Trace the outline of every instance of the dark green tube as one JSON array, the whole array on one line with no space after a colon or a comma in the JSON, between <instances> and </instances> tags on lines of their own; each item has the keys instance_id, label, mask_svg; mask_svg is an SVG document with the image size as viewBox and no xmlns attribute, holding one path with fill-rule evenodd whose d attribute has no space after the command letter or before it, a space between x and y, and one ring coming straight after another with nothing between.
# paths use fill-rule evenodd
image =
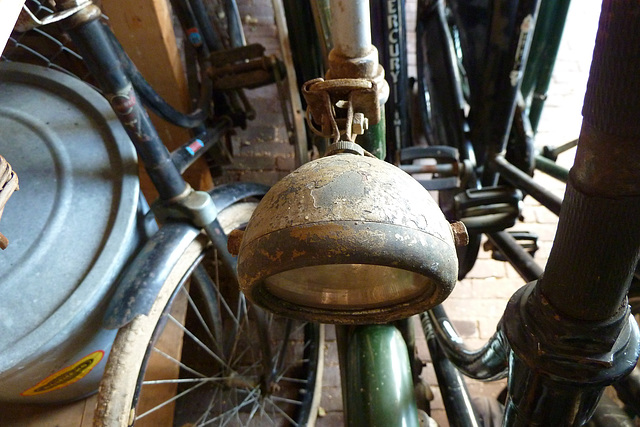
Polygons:
<instances>
[{"instance_id":1,"label":"dark green tube","mask_svg":"<svg viewBox=\"0 0 640 427\"><path fill-rule=\"evenodd\" d=\"M339 346L341 353L341 366L346 425L350 427L363 426L363 427L418 426L419 422L407 349L401 334L396 327L389 325L366 325L351 327L337 327Z\"/></svg>"}]
</instances>

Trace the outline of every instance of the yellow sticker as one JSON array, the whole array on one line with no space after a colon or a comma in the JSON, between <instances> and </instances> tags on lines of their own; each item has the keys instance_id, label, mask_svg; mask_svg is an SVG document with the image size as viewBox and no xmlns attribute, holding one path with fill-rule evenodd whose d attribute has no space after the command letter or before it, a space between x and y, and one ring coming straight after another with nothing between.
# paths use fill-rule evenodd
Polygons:
<instances>
[{"instance_id":1,"label":"yellow sticker","mask_svg":"<svg viewBox=\"0 0 640 427\"><path fill-rule=\"evenodd\" d=\"M88 355L77 362L53 374L41 381L33 387L21 393L21 396L33 396L53 391L70 385L78 381L84 377L100 362L104 355L104 351L100 350Z\"/></svg>"}]
</instances>

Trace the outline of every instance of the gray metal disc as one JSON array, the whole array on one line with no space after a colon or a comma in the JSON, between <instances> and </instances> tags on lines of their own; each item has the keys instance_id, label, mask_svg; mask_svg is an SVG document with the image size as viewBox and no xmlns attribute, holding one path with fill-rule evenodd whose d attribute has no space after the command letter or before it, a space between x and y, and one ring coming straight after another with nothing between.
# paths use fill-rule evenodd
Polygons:
<instances>
[{"instance_id":1,"label":"gray metal disc","mask_svg":"<svg viewBox=\"0 0 640 427\"><path fill-rule=\"evenodd\" d=\"M20 188L7 203L0 226L11 244L0 256L0 373L25 357L47 347L47 343L72 335L75 323L79 322L100 304L132 250L135 242L135 223L139 191L136 156L133 146L105 99L83 82L55 70L15 63L0 63L0 152L8 160L19 177Z\"/></svg>"}]
</instances>

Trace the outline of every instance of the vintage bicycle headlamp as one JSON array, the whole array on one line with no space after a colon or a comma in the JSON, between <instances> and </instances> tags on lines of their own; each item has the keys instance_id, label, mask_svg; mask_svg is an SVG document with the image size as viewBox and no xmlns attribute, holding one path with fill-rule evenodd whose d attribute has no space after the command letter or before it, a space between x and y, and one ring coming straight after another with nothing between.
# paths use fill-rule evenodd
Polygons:
<instances>
[{"instance_id":1,"label":"vintage bicycle headlamp","mask_svg":"<svg viewBox=\"0 0 640 427\"><path fill-rule=\"evenodd\" d=\"M442 302L452 292L457 276L457 260L452 229L428 192L414 179L396 167L378 159L354 154L335 154L307 163L287 176L271 188L256 209L243 235L238 254L238 270L241 289L251 301L277 314L319 322L343 324L378 323L404 318L426 310Z\"/></svg>"}]
</instances>

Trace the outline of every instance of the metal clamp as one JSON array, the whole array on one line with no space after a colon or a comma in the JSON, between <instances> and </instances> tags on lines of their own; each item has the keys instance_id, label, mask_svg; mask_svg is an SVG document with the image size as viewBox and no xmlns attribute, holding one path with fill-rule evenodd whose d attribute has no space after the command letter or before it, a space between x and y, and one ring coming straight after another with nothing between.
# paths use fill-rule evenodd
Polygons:
<instances>
[{"instance_id":1,"label":"metal clamp","mask_svg":"<svg viewBox=\"0 0 640 427\"><path fill-rule=\"evenodd\" d=\"M336 141L340 140L340 135L345 135L346 140L353 141L356 135L363 134L370 124L377 124L381 118L381 112L379 100L379 89L375 81L367 79L332 79L326 80L319 78L306 82L303 86L302 91L308 105L307 112L307 120L312 131L317 134L327 138L331 137ZM315 126L320 124L320 129Z\"/></svg>"},{"instance_id":2,"label":"metal clamp","mask_svg":"<svg viewBox=\"0 0 640 427\"><path fill-rule=\"evenodd\" d=\"M165 222L168 219L176 219L181 220L186 219L196 226L203 227L211 223L217 218L218 210L209 193L202 191L191 191L180 199L165 203L155 202L152 207L154 213L161 222Z\"/></svg>"}]
</instances>

